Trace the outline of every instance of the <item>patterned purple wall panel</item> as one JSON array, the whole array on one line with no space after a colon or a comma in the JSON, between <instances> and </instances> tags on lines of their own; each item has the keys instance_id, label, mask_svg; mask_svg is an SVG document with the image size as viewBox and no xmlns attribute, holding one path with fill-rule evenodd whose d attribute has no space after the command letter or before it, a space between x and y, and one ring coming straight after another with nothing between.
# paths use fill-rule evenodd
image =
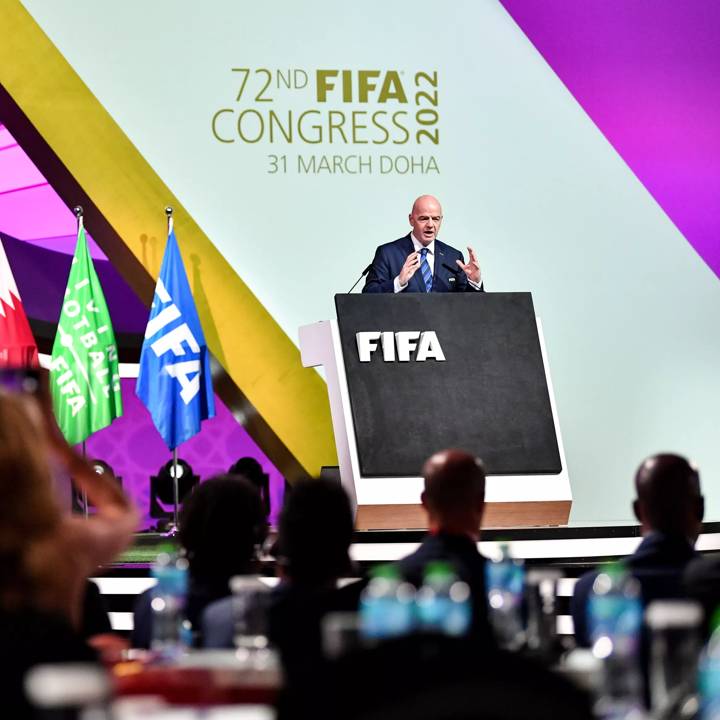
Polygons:
<instances>
[{"instance_id":1,"label":"patterned purple wall panel","mask_svg":"<svg viewBox=\"0 0 720 720\"><path fill-rule=\"evenodd\" d=\"M124 379L122 383L124 415L107 428L93 435L87 442L88 457L106 460L123 479L123 485L136 501L143 514L143 528L157 522L149 518L149 479L171 458L171 454L158 434L146 409L134 394L135 380ZM270 478L272 512L270 521L275 522L282 503L284 488L284 479L243 428L237 423L221 400L216 395L216 417L203 423L201 432L179 448L178 457L186 460L202 479L224 472L240 457L248 455L256 458Z\"/></svg>"},{"instance_id":2,"label":"patterned purple wall panel","mask_svg":"<svg viewBox=\"0 0 720 720\"><path fill-rule=\"evenodd\" d=\"M27 314L32 319L56 323L59 317L76 241L74 236L71 254L43 248L7 235L0 229L0 239L3 244ZM109 261L94 259L94 265L99 277L109 309L115 332L143 335L149 314L148 310L129 287Z\"/></svg>"},{"instance_id":3,"label":"patterned purple wall panel","mask_svg":"<svg viewBox=\"0 0 720 720\"><path fill-rule=\"evenodd\" d=\"M720 106L720 3L709 0L581 0L544 0L538 3L525 0L501 0L503 5L564 84L705 262L720 277Z\"/></svg>"}]
</instances>

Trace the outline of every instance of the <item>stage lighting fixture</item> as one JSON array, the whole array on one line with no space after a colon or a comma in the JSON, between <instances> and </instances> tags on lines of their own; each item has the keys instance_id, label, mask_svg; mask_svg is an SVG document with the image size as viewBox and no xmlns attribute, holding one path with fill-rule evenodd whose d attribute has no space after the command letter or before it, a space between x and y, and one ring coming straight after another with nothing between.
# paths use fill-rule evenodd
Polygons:
<instances>
[{"instance_id":1,"label":"stage lighting fixture","mask_svg":"<svg viewBox=\"0 0 720 720\"><path fill-rule=\"evenodd\" d=\"M88 462L95 473L99 475L106 474L117 482L120 487L122 487L122 478L115 474L114 470L109 463L101 459L88 459ZM86 513L85 499L84 495L73 484L72 493L72 510L75 512ZM88 500L87 505L88 514L95 507L93 503Z\"/></svg>"},{"instance_id":2,"label":"stage lighting fixture","mask_svg":"<svg viewBox=\"0 0 720 720\"><path fill-rule=\"evenodd\" d=\"M173 516L174 493L173 482L173 477L175 466L171 459L161 467L156 475L150 478L150 517L157 519L167 519ZM199 476L194 473L192 467L185 460L177 459L178 502L180 506L184 499L200 480Z\"/></svg>"},{"instance_id":3,"label":"stage lighting fixture","mask_svg":"<svg viewBox=\"0 0 720 720\"><path fill-rule=\"evenodd\" d=\"M269 475L263 471L262 467L256 459L249 456L239 458L229 469L229 474L235 474L243 476L255 486L260 494L265 511L266 517L270 515L271 507L269 481Z\"/></svg>"},{"instance_id":4,"label":"stage lighting fixture","mask_svg":"<svg viewBox=\"0 0 720 720\"><path fill-rule=\"evenodd\" d=\"M108 463L101 459L95 459L90 461L91 466L96 474L100 475L104 474L108 474L110 477L115 478L117 477L112 467Z\"/></svg>"}]
</instances>

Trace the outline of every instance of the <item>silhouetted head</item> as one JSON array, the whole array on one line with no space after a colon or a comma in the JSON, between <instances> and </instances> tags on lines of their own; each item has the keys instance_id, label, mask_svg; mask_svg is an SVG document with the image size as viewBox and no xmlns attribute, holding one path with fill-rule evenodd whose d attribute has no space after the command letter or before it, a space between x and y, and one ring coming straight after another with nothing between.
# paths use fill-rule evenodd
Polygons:
<instances>
[{"instance_id":1,"label":"silhouetted head","mask_svg":"<svg viewBox=\"0 0 720 720\"><path fill-rule=\"evenodd\" d=\"M269 478L268 474L264 473L263 469L259 462L253 457L247 456L239 458L230 468L228 474L239 475L250 481L258 490L261 496L267 517L270 513L271 508L269 486Z\"/></svg>"},{"instance_id":2,"label":"silhouetted head","mask_svg":"<svg viewBox=\"0 0 720 720\"><path fill-rule=\"evenodd\" d=\"M354 524L349 498L340 484L329 479L303 479L295 483L285 501L279 520L278 561L287 577L294 582L315 585L325 584L349 573L352 567L348 552L352 539Z\"/></svg>"},{"instance_id":3,"label":"silhouetted head","mask_svg":"<svg viewBox=\"0 0 720 720\"><path fill-rule=\"evenodd\" d=\"M180 521L179 539L187 554L191 576L209 584L224 583L232 576L255 571L257 546L264 541L267 529L263 506L257 489L246 479L235 475L219 475L197 485L183 503Z\"/></svg>"},{"instance_id":4,"label":"silhouetted head","mask_svg":"<svg viewBox=\"0 0 720 720\"><path fill-rule=\"evenodd\" d=\"M437 453L430 457L423 466L424 488L421 498L422 503L429 516L430 529L478 536L484 508L485 484L485 471L481 459L465 451L454 449L449 449Z\"/></svg>"},{"instance_id":5,"label":"silhouetted head","mask_svg":"<svg viewBox=\"0 0 720 720\"><path fill-rule=\"evenodd\" d=\"M699 470L685 458L672 454L659 454L647 458L639 467L635 476L635 485L637 497L633 504L635 515L640 522L643 533L655 531L676 536L683 536L694 542L697 538L701 530L704 511L704 501L700 491Z\"/></svg>"}]
</instances>

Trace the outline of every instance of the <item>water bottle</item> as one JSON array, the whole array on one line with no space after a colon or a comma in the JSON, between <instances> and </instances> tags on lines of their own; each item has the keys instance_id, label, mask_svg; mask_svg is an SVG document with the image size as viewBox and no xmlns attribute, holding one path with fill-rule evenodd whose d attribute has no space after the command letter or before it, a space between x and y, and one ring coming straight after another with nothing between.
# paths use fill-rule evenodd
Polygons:
<instances>
[{"instance_id":1,"label":"water bottle","mask_svg":"<svg viewBox=\"0 0 720 720\"><path fill-rule=\"evenodd\" d=\"M410 634L415 628L415 614L414 610L415 588L410 584L403 581L397 568L389 564L375 567L371 573L371 580L363 592L360 603L360 634L364 640L375 641Z\"/></svg>"},{"instance_id":2,"label":"water bottle","mask_svg":"<svg viewBox=\"0 0 720 720\"><path fill-rule=\"evenodd\" d=\"M255 575L249 576L236 576L230 579L230 587L232 594L232 606L234 630L234 644L238 650L237 657L252 666L261 668L269 659L268 646L268 615L270 596L270 588Z\"/></svg>"},{"instance_id":3,"label":"water bottle","mask_svg":"<svg viewBox=\"0 0 720 720\"><path fill-rule=\"evenodd\" d=\"M489 607L490 621L499 646L510 651L518 650L523 644L525 640L522 612L524 577L524 569L521 562L512 559L506 545L501 545L499 555L486 564L486 581Z\"/></svg>"},{"instance_id":4,"label":"water bottle","mask_svg":"<svg viewBox=\"0 0 720 720\"><path fill-rule=\"evenodd\" d=\"M711 627L713 631L706 647L701 656L699 667L700 713L701 720L720 720L720 608L714 612L711 622Z\"/></svg>"},{"instance_id":5,"label":"water bottle","mask_svg":"<svg viewBox=\"0 0 720 720\"><path fill-rule=\"evenodd\" d=\"M546 662L551 662L557 659L559 648L557 633L557 586L561 576L561 571L550 568L533 568L528 571L525 586L525 600L527 615L526 646L531 655Z\"/></svg>"},{"instance_id":6,"label":"water bottle","mask_svg":"<svg viewBox=\"0 0 720 720\"><path fill-rule=\"evenodd\" d=\"M472 609L469 586L458 578L451 564L443 561L435 561L427 564L424 571L424 581L416 596L416 605L419 628L427 632L435 632L455 637L467 635L472 621Z\"/></svg>"},{"instance_id":7,"label":"water bottle","mask_svg":"<svg viewBox=\"0 0 720 720\"><path fill-rule=\"evenodd\" d=\"M159 659L171 661L178 658L191 643L191 629L184 615L188 586L188 561L173 549L169 547L159 553L152 568L152 575L157 581L152 591L151 605L152 615L152 636L151 649L158 654Z\"/></svg>"},{"instance_id":8,"label":"water bottle","mask_svg":"<svg viewBox=\"0 0 720 720\"><path fill-rule=\"evenodd\" d=\"M643 612L638 581L620 564L615 564L596 576L589 599L588 616L593 655L602 662L602 668L599 695L595 710L598 717L610 720L645 717L644 710L643 684L640 663L640 646Z\"/></svg>"},{"instance_id":9,"label":"water bottle","mask_svg":"<svg viewBox=\"0 0 720 720\"><path fill-rule=\"evenodd\" d=\"M668 600L651 602L644 616L650 631L650 660L649 679L651 707L656 718L685 717L684 709L697 705L697 671L701 648L700 629L702 618L702 608L698 603L688 600Z\"/></svg>"}]
</instances>

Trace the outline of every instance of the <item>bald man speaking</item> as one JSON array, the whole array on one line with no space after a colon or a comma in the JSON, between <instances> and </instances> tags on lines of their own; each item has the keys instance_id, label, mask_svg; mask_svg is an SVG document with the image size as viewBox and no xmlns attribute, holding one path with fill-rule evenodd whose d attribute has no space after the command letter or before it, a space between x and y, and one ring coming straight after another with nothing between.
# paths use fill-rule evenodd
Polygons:
<instances>
[{"instance_id":1,"label":"bald man speaking","mask_svg":"<svg viewBox=\"0 0 720 720\"><path fill-rule=\"evenodd\" d=\"M461 252L437 239L443 217L441 205L435 197L424 194L414 202L409 218L412 231L407 236L378 247L368 273L363 293L436 292L470 292L483 291L480 267L474 250L468 246L469 259L466 264Z\"/></svg>"}]
</instances>

